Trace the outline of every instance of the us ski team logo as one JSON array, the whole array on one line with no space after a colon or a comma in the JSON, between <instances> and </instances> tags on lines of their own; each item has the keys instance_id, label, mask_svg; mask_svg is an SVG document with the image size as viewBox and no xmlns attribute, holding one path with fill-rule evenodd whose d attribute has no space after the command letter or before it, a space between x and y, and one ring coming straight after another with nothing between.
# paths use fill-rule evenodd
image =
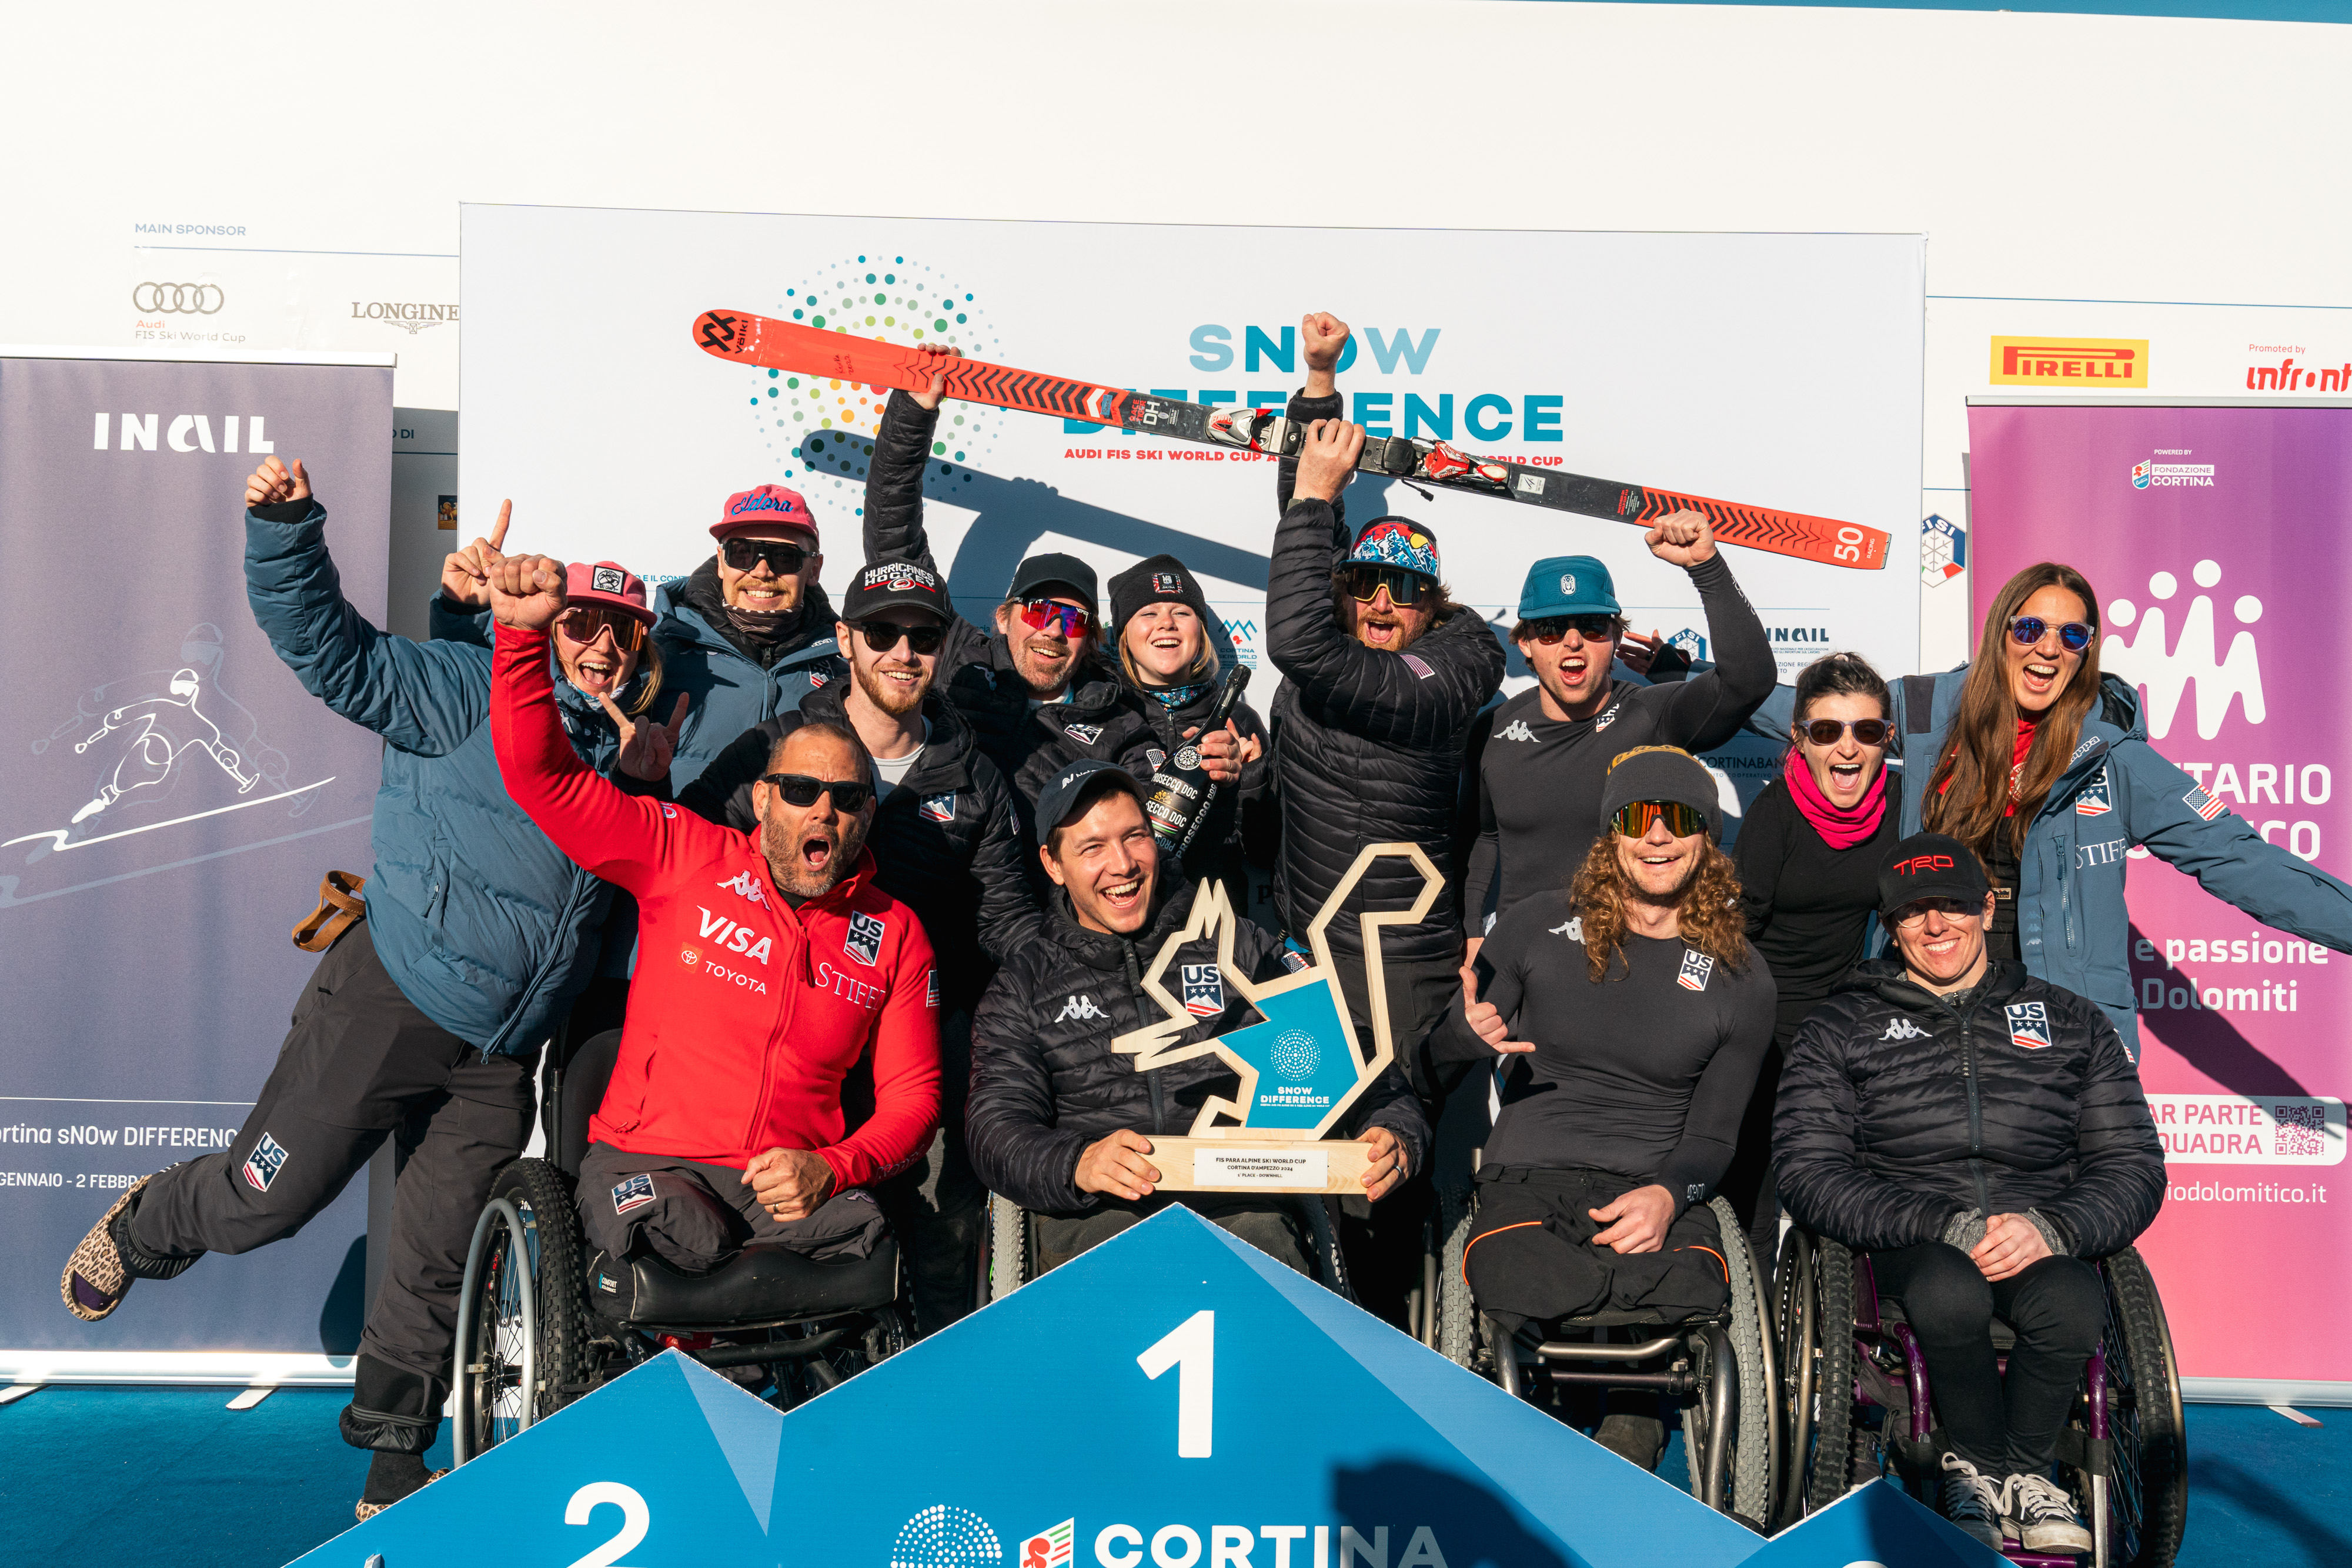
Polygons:
<instances>
[{"instance_id":1,"label":"us ski team logo","mask_svg":"<svg viewBox=\"0 0 2352 1568\"><path fill-rule=\"evenodd\" d=\"M1100 726L1075 723L1065 726L1065 733L1087 745L1093 745L1099 740L1103 731Z\"/></svg>"},{"instance_id":2,"label":"us ski team logo","mask_svg":"<svg viewBox=\"0 0 2352 1568\"><path fill-rule=\"evenodd\" d=\"M2023 1049L2033 1050L2047 1048L2053 1043L2045 1002L2029 1002L2009 1005L2004 1009L2012 1044Z\"/></svg>"},{"instance_id":3,"label":"us ski team logo","mask_svg":"<svg viewBox=\"0 0 2352 1568\"><path fill-rule=\"evenodd\" d=\"M1678 977L1678 984L1685 988L1699 992L1706 989L1710 979L1715 962L1713 956L1693 950L1685 953Z\"/></svg>"},{"instance_id":4,"label":"us ski team logo","mask_svg":"<svg viewBox=\"0 0 2352 1568\"><path fill-rule=\"evenodd\" d=\"M628 1176L612 1188L614 1212L616 1216L654 1202L656 1196L650 1174L637 1173Z\"/></svg>"},{"instance_id":5,"label":"us ski team logo","mask_svg":"<svg viewBox=\"0 0 2352 1568\"><path fill-rule=\"evenodd\" d=\"M266 1132L243 1165L243 1175L249 1185L257 1190L267 1192L289 1157L289 1152Z\"/></svg>"},{"instance_id":6,"label":"us ski team logo","mask_svg":"<svg viewBox=\"0 0 2352 1568\"><path fill-rule=\"evenodd\" d=\"M2095 816L2107 814L2113 810L2108 771L2104 766L2097 776L2077 799L2075 804L2076 814L2083 816Z\"/></svg>"},{"instance_id":7,"label":"us ski team logo","mask_svg":"<svg viewBox=\"0 0 2352 1568\"><path fill-rule=\"evenodd\" d=\"M1221 1015L1226 1007L1220 969L1214 961L1209 963L1182 965L1181 968L1182 999L1187 1011L1196 1017L1209 1018Z\"/></svg>"},{"instance_id":8,"label":"us ski team logo","mask_svg":"<svg viewBox=\"0 0 2352 1568\"><path fill-rule=\"evenodd\" d=\"M1619 712L1618 706L1613 706L1594 723L1593 733L1597 735L1603 731L1614 723Z\"/></svg>"},{"instance_id":9,"label":"us ski team logo","mask_svg":"<svg viewBox=\"0 0 2352 1568\"><path fill-rule=\"evenodd\" d=\"M879 948L887 929L886 922L877 916L853 911L850 915L844 945L845 953L863 965L872 967L877 964Z\"/></svg>"},{"instance_id":10,"label":"us ski team logo","mask_svg":"<svg viewBox=\"0 0 2352 1568\"><path fill-rule=\"evenodd\" d=\"M1019 1547L1018 1568L1070 1568L1076 1521L1072 1518L1024 1540Z\"/></svg>"},{"instance_id":11,"label":"us ski team logo","mask_svg":"<svg viewBox=\"0 0 2352 1568\"><path fill-rule=\"evenodd\" d=\"M2210 821L2226 810L2226 807L2218 800L2210 795L2202 786L2193 788L2182 797L2184 802L2202 820Z\"/></svg>"},{"instance_id":12,"label":"us ski team logo","mask_svg":"<svg viewBox=\"0 0 2352 1568\"><path fill-rule=\"evenodd\" d=\"M924 798L920 802L919 814L924 820L942 823L949 823L953 821L957 796L955 791Z\"/></svg>"},{"instance_id":13,"label":"us ski team logo","mask_svg":"<svg viewBox=\"0 0 2352 1568\"><path fill-rule=\"evenodd\" d=\"M765 905L764 891L751 873L747 870L739 873L731 879L715 884L723 890L730 891L756 904Z\"/></svg>"}]
</instances>

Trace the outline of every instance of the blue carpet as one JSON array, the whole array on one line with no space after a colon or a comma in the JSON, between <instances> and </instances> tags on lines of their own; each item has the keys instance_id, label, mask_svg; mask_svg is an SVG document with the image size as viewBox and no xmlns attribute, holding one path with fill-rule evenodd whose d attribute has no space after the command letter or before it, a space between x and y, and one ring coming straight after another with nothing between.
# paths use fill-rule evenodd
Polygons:
<instances>
[{"instance_id":1,"label":"blue carpet","mask_svg":"<svg viewBox=\"0 0 2352 1568\"><path fill-rule=\"evenodd\" d=\"M350 1525L367 1459L340 1442L335 1417L349 1396L335 1390L283 1390L249 1412L226 1411L233 1389L82 1389L48 1387L0 1410L0 1568L43 1563L135 1563L169 1568L276 1568ZM2309 1430L2260 1406L2189 1406L2192 1497L2181 1568L2231 1568L2258 1561L2273 1568L2342 1568L2352 1553L2352 1409L2314 1411L2326 1427ZM1659 1473L1680 1485L1687 1474L1675 1435ZM435 1469L450 1462L446 1437L426 1460Z\"/></svg>"}]
</instances>

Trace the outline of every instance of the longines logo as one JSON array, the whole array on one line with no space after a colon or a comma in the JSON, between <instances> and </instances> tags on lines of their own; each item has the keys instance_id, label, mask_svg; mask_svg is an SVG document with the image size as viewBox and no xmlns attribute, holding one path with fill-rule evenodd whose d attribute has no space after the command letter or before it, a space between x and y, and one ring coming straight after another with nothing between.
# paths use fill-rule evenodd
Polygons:
<instances>
[{"instance_id":1,"label":"longines logo","mask_svg":"<svg viewBox=\"0 0 2352 1568\"><path fill-rule=\"evenodd\" d=\"M412 336L436 326L459 321L459 305L416 302L352 301L352 319L377 321L404 329Z\"/></svg>"},{"instance_id":2,"label":"longines logo","mask_svg":"<svg viewBox=\"0 0 2352 1568\"><path fill-rule=\"evenodd\" d=\"M216 314L225 303L225 293L217 285L206 283L142 282L134 287L132 299L134 309L142 314Z\"/></svg>"}]
</instances>

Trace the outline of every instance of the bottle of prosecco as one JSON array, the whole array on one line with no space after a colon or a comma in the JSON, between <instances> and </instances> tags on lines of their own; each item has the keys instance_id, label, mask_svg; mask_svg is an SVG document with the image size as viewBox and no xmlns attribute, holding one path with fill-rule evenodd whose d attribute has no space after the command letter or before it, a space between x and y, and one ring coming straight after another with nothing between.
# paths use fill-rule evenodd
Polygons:
<instances>
[{"instance_id":1,"label":"bottle of prosecco","mask_svg":"<svg viewBox=\"0 0 2352 1568\"><path fill-rule=\"evenodd\" d=\"M1156 769L1145 797L1146 812L1164 850L1171 851L1181 860L1207 815L1218 791L1199 758L1197 741L1223 727L1248 681L1251 671L1237 664L1223 680L1214 709L1195 737L1186 741Z\"/></svg>"}]
</instances>

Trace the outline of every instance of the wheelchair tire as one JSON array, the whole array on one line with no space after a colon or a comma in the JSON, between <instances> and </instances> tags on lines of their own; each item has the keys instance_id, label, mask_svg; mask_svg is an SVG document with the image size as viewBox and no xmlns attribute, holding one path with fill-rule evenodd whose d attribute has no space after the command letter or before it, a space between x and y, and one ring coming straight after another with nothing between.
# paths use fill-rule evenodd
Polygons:
<instances>
[{"instance_id":1,"label":"wheelchair tire","mask_svg":"<svg viewBox=\"0 0 2352 1568\"><path fill-rule=\"evenodd\" d=\"M1465 1256L1474 1222L1472 1189L1465 1185L1439 1190L1439 1223L1443 1228L1438 1273L1434 1347L1454 1364L1475 1369L1480 1345L1476 1308L1465 1273Z\"/></svg>"},{"instance_id":2,"label":"wheelchair tire","mask_svg":"<svg viewBox=\"0 0 2352 1568\"><path fill-rule=\"evenodd\" d=\"M1728 1511L1761 1531L1769 1529L1773 1490L1775 1379L1769 1375L1772 1358L1765 1349L1769 1322L1769 1308L1759 1298L1756 1273L1744 1234L1727 1201L1717 1197L1711 1204L1722 1233L1729 1296L1729 1322L1727 1331L1732 1350L1735 1419L1727 1459L1730 1473L1725 1497ZM1693 1497L1706 1496L1704 1466L1706 1390L1689 1410L1699 1421L1685 1417L1685 1448Z\"/></svg>"},{"instance_id":3,"label":"wheelchair tire","mask_svg":"<svg viewBox=\"0 0 2352 1568\"><path fill-rule=\"evenodd\" d=\"M2127 1248L2103 1261L2107 1298L2106 1330L2111 1448L2109 1562L2116 1568L2170 1568L2185 1531L2188 1495L2186 1436L2177 1358L2160 1300L2147 1265L2135 1248Z\"/></svg>"},{"instance_id":4,"label":"wheelchair tire","mask_svg":"<svg viewBox=\"0 0 2352 1568\"><path fill-rule=\"evenodd\" d=\"M1855 1295L1853 1253L1843 1246L1824 1237L1815 1242L1812 1300L1812 1440L1810 1453L1794 1456L1807 1512L1818 1511L1843 1499L1851 1486L1855 1451L1854 1390L1856 1346L1854 1337Z\"/></svg>"},{"instance_id":5,"label":"wheelchair tire","mask_svg":"<svg viewBox=\"0 0 2352 1568\"><path fill-rule=\"evenodd\" d=\"M1003 1300L1025 1281L1028 1266L1027 1239L1027 1217L1023 1210L1001 1196L992 1193L988 1197L989 1236L990 1301Z\"/></svg>"},{"instance_id":6,"label":"wheelchair tire","mask_svg":"<svg viewBox=\"0 0 2352 1568\"><path fill-rule=\"evenodd\" d=\"M1792 1226L1785 1235L1775 1276L1779 1354L1780 1448L1776 1514L1770 1525L1775 1532L1794 1524L1806 1511L1806 1458L1813 1437L1817 1362L1812 1347L1816 1330L1815 1250L1809 1236Z\"/></svg>"},{"instance_id":7,"label":"wheelchair tire","mask_svg":"<svg viewBox=\"0 0 2352 1568\"><path fill-rule=\"evenodd\" d=\"M497 1175L473 1240L461 1289L457 1351L455 1451L460 1465L520 1432L584 1392L588 1322L582 1273L583 1259L571 1182L557 1167L542 1159L514 1161Z\"/></svg>"}]
</instances>

